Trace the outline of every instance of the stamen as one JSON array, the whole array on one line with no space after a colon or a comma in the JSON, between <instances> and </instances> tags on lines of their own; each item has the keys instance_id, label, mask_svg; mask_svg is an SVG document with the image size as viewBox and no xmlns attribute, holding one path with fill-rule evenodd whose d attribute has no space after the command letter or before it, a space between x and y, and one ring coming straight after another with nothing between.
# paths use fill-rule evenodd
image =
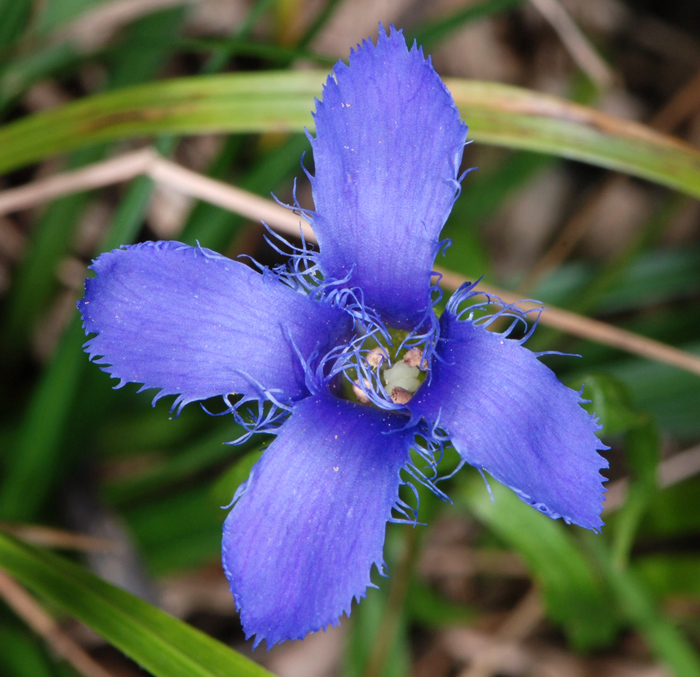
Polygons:
<instances>
[{"instance_id":1,"label":"stamen","mask_svg":"<svg viewBox=\"0 0 700 677\"><path fill-rule=\"evenodd\" d=\"M408 403L412 398L414 393L399 386L395 386L391 391L390 396L393 402L397 404L404 405Z\"/></svg>"},{"instance_id":2,"label":"stamen","mask_svg":"<svg viewBox=\"0 0 700 677\"><path fill-rule=\"evenodd\" d=\"M417 367L424 371L428 370L428 364L427 360L423 359L423 351L419 348L411 348L404 354L403 359L404 363L410 367Z\"/></svg>"},{"instance_id":3,"label":"stamen","mask_svg":"<svg viewBox=\"0 0 700 677\"><path fill-rule=\"evenodd\" d=\"M373 368L377 368L388 358L386 351L381 347L375 347L367 354L366 359L369 365Z\"/></svg>"},{"instance_id":4,"label":"stamen","mask_svg":"<svg viewBox=\"0 0 700 677\"><path fill-rule=\"evenodd\" d=\"M353 393L357 399L361 404L370 404L371 401L364 390L360 387L359 383L355 382L352 385ZM364 383L367 389L371 387L370 381L368 379L364 379Z\"/></svg>"},{"instance_id":5,"label":"stamen","mask_svg":"<svg viewBox=\"0 0 700 677\"><path fill-rule=\"evenodd\" d=\"M377 325L368 332L358 334L348 347L343 365L338 371L344 371L344 391L346 399L366 405L371 405L384 409L400 409L408 403L426 378L430 362L430 352L423 343L406 345L407 341L412 335L404 331L389 328L386 335Z\"/></svg>"}]
</instances>

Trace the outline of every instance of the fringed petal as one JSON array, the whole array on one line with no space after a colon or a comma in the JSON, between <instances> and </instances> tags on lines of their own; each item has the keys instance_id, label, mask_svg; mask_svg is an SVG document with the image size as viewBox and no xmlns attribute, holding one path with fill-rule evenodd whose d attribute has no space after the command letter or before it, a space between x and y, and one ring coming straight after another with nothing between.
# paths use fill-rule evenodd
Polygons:
<instances>
[{"instance_id":1,"label":"fringed petal","mask_svg":"<svg viewBox=\"0 0 700 677\"><path fill-rule=\"evenodd\" d=\"M338 623L340 615L350 613L352 600L365 597L373 565L383 574L383 550L385 526L398 499L401 469L409 463L409 450L414 433L401 429L407 418L348 402L325 394L297 402L291 416L253 470L224 525L223 562L247 637L256 635L255 644L265 639L268 647L288 639L301 639L307 634Z\"/></svg>"},{"instance_id":2,"label":"fringed petal","mask_svg":"<svg viewBox=\"0 0 700 677\"><path fill-rule=\"evenodd\" d=\"M368 40L350 55L349 67L340 61L325 85L322 102L316 103L316 139L311 139L315 163L313 227L320 244L319 264L326 275L337 280L350 276L349 285L362 289L367 306L376 309L388 325L411 330L425 318L430 306L430 273L440 245L439 235L459 191L458 174L467 131L451 96L418 46L408 49L400 30L387 35L381 27L376 47Z\"/></svg>"},{"instance_id":3,"label":"fringed petal","mask_svg":"<svg viewBox=\"0 0 700 677\"><path fill-rule=\"evenodd\" d=\"M351 320L344 312L289 288L270 272L262 274L207 249L187 246L177 242L149 242L108 252L97 259L92 266L98 277L87 279L85 297L78 304L86 334L97 333L84 345L87 352L108 374L125 382L143 383L142 389L159 388L155 400L167 395L178 395L173 407L180 408L190 402L232 393L243 394L243 398L287 402L308 395L300 356L309 361L343 339L351 327Z\"/></svg>"},{"instance_id":4,"label":"fringed petal","mask_svg":"<svg viewBox=\"0 0 700 677\"><path fill-rule=\"evenodd\" d=\"M438 423L449 435L454 446L466 462L489 473L497 480L512 489L524 501L552 518L559 518L598 531L603 524L600 516L604 498L603 477L598 470L608 467L607 461L596 452L606 448L594 433L600 428L595 418L582 409L580 394L564 386L534 353L522 346L522 342L488 330L476 319L459 320L451 308L441 317L441 339L430 381L425 383L408 405L414 414Z\"/></svg>"}]
</instances>

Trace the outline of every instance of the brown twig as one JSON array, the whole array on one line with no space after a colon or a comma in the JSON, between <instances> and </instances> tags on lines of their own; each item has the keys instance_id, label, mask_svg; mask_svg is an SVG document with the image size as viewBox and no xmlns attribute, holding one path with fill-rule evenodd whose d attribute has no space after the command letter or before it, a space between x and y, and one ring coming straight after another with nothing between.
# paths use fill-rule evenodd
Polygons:
<instances>
[{"instance_id":1,"label":"brown twig","mask_svg":"<svg viewBox=\"0 0 700 677\"><path fill-rule=\"evenodd\" d=\"M0 596L30 628L44 639L56 653L72 665L79 673L88 677L113 677L113 675L96 662L70 637L61 629L52 617L48 615L29 593L12 578L0 569Z\"/></svg>"},{"instance_id":2,"label":"brown twig","mask_svg":"<svg viewBox=\"0 0 700 677\"><path fill-rule=\"evenodd\" d=\"M298 237L301 231L309 241L315 242L315 237L309 224L290 210L280 206L269 200L190 170L162 157L153 148L145 148L77 170L70 171L34 182L28 185L0 192L0 215L26 209L62 196L109 185L145 175L157 182L181 193L219 206L253 220L265 222L277 230Z\"/></svg>"},{"instance_id":3,"label":"brown twig","mask_svg":"<svg viewBox=\"0 0 700 677\"><path fill-rule=\"evenodd\" d=\"M694 355L660 342L597 320L585 317L547 304L545 312L541 316L540 322L575 336L613 347L643 357L670 365L700 375L700 359ZM527 301L522 303L519 295L484 284L479 284L479 290L500 297L505 303L516 304L524 310L542 307L539 303ZM454 290L469 280L465 277L449 271L441 270L443 287Z\"/></svg>"},{"instance_id":4,"label":"brown twig","mask_svg":"<svg viewBox=\"0 0 700 677\"><path fill-rule=\"evenodd\" d=\"M63 196L110 185L132 179L147 172L151 163L159 156L151 147L125 154L109 160L93 164L81 169L70 171L38 180L24 186L0 192L0 215L6 214L30 208Z\"/></svg>"},{"instance_id":5,"label":"brown twig","mask_svg":"<svg viewBox=\"0 0 700 677\"><path fill-rule=\"evenodd\" d=\"M292 210L281 206L272 201L197 173L159 157L153 164L149 176L155 180L192 197L211 203L239 214L254 221L262 221L274 229L298 238L301 232L308 242L316 242L315 236L310 225Z\"/></svg>"},{"instance_id":6,"label":"brown twig","mask_svg":"<svg viewBox=\"0 0 700 677\"><path fill-rule=\"evenodd\" d=\"M157 182L197 199L206 201L254 220L262 220L272 228L293 236L303 235L309 243L316 241L310 225L297 213L251 193L199 174L161 157L152 149L138 151L82 169L41 180L30 185L0 192L0 214L27 208L59 196L114 183L109 172L115 172L119 181L145 174ZM700 359L692 354L628 331L620 329L606 323L553 307L549 306L541 319L542 323L579 337L606 345L700 375ZM436 269L443 276L441 283L446 289L455 290L468 280L452 271ZM506 303L516 303L521 299L512 293L482 284L482 291L501 297Z\"/></svg>"},{"instance_id":7,"label":"brown twig","mask_svg":"<svg viewBox=\"0 0 700 677\"><path fill-rule=\"evenodd\" d=\"M700 473L700 445L696 446L679 453L661 462L658 469L658 483L660 488L666 488Z\"/></svg>"},{"instance_id":8,"label":"brown twig","mask_svg":"<svg viewBox=\"0 0 700 677\"><path fill-rule=\"evenodd\" d=\"M117 552L120 548L119 544L113 541L82 534L39 525L11 524L0 522L0 529L30 544L46 547L75 550L86 552Z\"/></svg>"}]
</instances>

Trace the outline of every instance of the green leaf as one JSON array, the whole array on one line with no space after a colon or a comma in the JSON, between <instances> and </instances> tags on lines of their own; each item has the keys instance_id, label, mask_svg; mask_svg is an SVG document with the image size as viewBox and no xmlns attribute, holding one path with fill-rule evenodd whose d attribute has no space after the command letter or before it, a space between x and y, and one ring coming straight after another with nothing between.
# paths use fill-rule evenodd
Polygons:
<instances>
[{"instance_id":1,"label":"green leaf","mask_svg":"<svg viewBox=\"0 0 700 677\"><path fill-rule=\"evenodd\" d=\"M29 328L35 323L37 315L44 310L56 285L56 267L69 251L77 225L90 197L89 191L65 197L51 204L39 221L33 235L31 248L19 268L13 286L3 339L3 346L15 350L26 338ZM166 42L162 48L144 53L133 47L121 49L111 65L109 76L109 87L113 89L144 82L155 76L167 57L171 49ZM172 39L176 36L182 17L180 8L143 18L126 30L127 44L130 38L136 42L145 35L157 32L164 39ZM103 160L108 148L94 146L74 155L67 164L70 170ZM126 198L135 205L139 201L146 202L150 193L150 180L140 179L141 187L129 191ZM158 144L158 151L166 155L168 147L161 139ZM141 225L140 215L134 228ZM126 240L122 239L113 246L118 246Z\"/></svg>"},{"instance_id":2,"label":"green leaf","mask_svg":"<svg viewBox=\"0 0 700 677\"><path fill-rule=\"evenodd\" d=\"M344 670L345 677L403 677L411 672L410 648L405 621L402 616L386 650L386 656L379 667L372 664L373 649L382 630L388 598L388 594L385 586L378 591L370 590L367 596L353 611L353 619L350 625Z\"/></svg>"},{"instance_id":3,"label":"green leaf","mask_svg":"<svg viewBox=\"0 0 700 677\"><path fill-rule=\"evenodd\" d=\"M671 187L696 197L700 196L700 151L681 141L658 133L642 125L605 114L590 108L524 89L488 82L446 79L445 83L452 93L462 115L469 125L471 135L476 141L507 147L546 153L620 171Z\"/></svg>"},{"instance_id":4,"label":"green leaf","mask_svg":"<svg viewBox=\"0 0 700 677\"><path fill-rule=\"evenodd\" d=\"M700 268L700 249L688 243L682 248L657 250L641 253L634 261L601 297L596 304L597 309L607 314L622 313L663 303L681 296L694 294L700 291L700 280L697 273ZM568 305L573 298L595 283L598 272L592 265L577 261L567 263L552 271L533 291L534 298L544 298L554 305Z\"/></svg>"},{"instance_id":5,"label":"green leaf","mask_svg":"<svg viewBox=\"0 0 700 677\"><path fill-rule=\"evenodd\" d=\"M222 523L226 514L221 508L221 504L214 505L209 499L211 481L207 479L193 486L180 489L165 496L155 495L152 500L129 509L124 509L121 513L138 544L149 571L158 576L194 568L221 558Z\"/></svg>"},{"instance_id":6,"label":"green leaf","mask_svg":"<svg viewBox=\"0 0 700 677\"><path fill-rule=\"evenodd\" d=\"M485 223L507 204L512 195L521 189L544 169L552 164L552 159L546 156L529 152L503 153L504 156L495 168L480 170L469 175L469 198L456 201L440 236L452 239L452 245L444 252L444 268L475 278L485 274L488 278L491 265L490 257L480 235Z\"/></svg>"},{"instance_id":7,"label":"green leaf","mask_svg":"<svg viewBox=\"0 0 700 677\"><path fill-rule=\"evenodd\" d=\"M3 622L0 626L0 635L3 639L3 645L12 649L10 650L0 651L0 673L5 677L25 677L29 674L33 677L56 677L55 670L56 664L47 658L46 653L35 635L31 634L26 628L21 629Z\"/></svg>"},{"instance_id":8,"label":"green leaf","mask_svg":"<svg viewBox=\"0 0 700 677\"><path fill-rule=\"evenodd\" d=\"M267 445L267 441L258 448L244 452L242 456L238 453L238 457L228 470L218 479L210 491L210 503L220 506L224 506L229 505L236 491L242 483L247 480L253 467L261 457Z\"/></svg>"},{"instance_id":9,"label":"green leaf","mask_svg":"<svg viewBox=\"0 0 700 677\"><path fill-rule=\"evenodd\" d=\"M64 436L68 431L69 413L82 376L88 364L81 348L85 338L83 330L76 313L61 340L51 361L46 368L34 392L21 422L16 446L9 458L7 470L0 485L0 512L6 519L29 520L36 514L69 463L68 455L61 454ZM104 246L108 250L135 238L150 192L150 179L142 177L131 186L118 210ZM160 148L167 150L168 141L160 140Z\"/></svg>"},{"instance_id":10,"label":"green leaf","mask_svg":"<svg viewBox=\"0 0 700 677\"><path fill-rule=\"evenodd\" d=\"M606 368L627 385L634 398L635 405L652 413L662 428L680 437L695 439L700 432L700 418L697 414L700 401L697 376L691 373L648 360L634 358L620 360ZM700 356L700 342L696 341L691 343L679 343L677 347Z\"/></svg>"},{"instance_id":11,"label":"green leaf","mask_svg":"<svg viewBox=\"0 0 700 677\"><path fill-rule=\"evenodd\" d=\"M584 375L569 384L576 390L585 384L584 395L592 401L584 407L598 415L606 435L624 434L625 459L630 473L630 479L625 503L614 519L614 534L613 555L616 566L622 568L626 565L637 531L653 497L657 491L656 473L659 460L659 435L655 419L633 403L632 394L624 383L610 374L597 373Z\"/></svg>"},{"instance_id":12,"label":"green leaf","mask_svg":"<svg viewBox=\"0 0 700 677\"><path fill-rule=\"evenodd\" d=\"M6 55L6 47L13 44L22 34L28 22L31 15L32 7L30 0L0 0L0 15L3 19L0 23L0 56L4 62Z\"/></svg>"},{"instance_id":13,"label":"green leaf","mask_svg":"<svg viewBox=\"0 0 700 677\"><path fill-rule=\"evenodd\" d=\"M652 499L648 512L641 529L644 538L652 540L683 538L688 539L694 539L700 531L700 512L698 508L698 497L700 493L700 477L693 476L677 484L657 493Z\"/></svg>"},{"instance_id":14,"label":"green leaf","mask_svg":"<svg viewBox=\"0 0 700 677\"><path fill-rule=\"evenodd\" d=\"M327 74L322 71L277 72L233 74L175 79L93 96L13 123L0 132L0 171L6 171L79 146L109 140L167 132L182 133L297 131L312 124L310 110ZM700 198L700 152L691 146L638 124L613 117L585 107L531 91L494 83L452 79L446 81L463 116L469 122L472 138L481 142L551 154L621 171L677 189Z\"/></svg>"},{"instance_id":15,"label":"green leaf","mask_svg":"<svg viewBox=\"0 0 700 677\"><path fill-rule=\"evenodd\" d=\"M591 402L584 407L590 412L598 416L601 424L606 435L613 435L626 432L640 424L642 416L637 408L632 403L630 394L626 386L620 381L609 374L603 373L595 373L591 374L585 374L566 383L573 389L580 390L584 385L583 396Z\"/></svg>"},{"instance_id":16,"label":"green leaf","mask_svg":"<svg viewBox=\"0 0 700 677\"><path fill-rule=\"evenodd\" d=\"M72 44L52 44L41 50L25 54L19 53L7 64L0 74L0 111L7 107L33 84L58 72L64 72L71 67L78 67L80 60L80 54Z\"/></svg>"},{"instance_id":17,"label":"green leaf","mask_svg":"<svg viewBox=\"0 0 700 677\"><path fill-rule=\"evenodd\" d=\"M464 625L475 622L477 615L476 610L449 600L441 596L434 590L420 580L412 580L406 597L407 613L411 620L431 628L446 628L457 625Z\"/></svg>"},{"instance_id":18,"label":"green leaf","mask_svg":"<svg viewBox=\"0 0 700 677\"><path fill-rule=\"evenodd\" d=\"M671 553L661 552L635 558L630 567L644 584L657 596L689 596L700 600L700 577L698 573L700 569L700 555L696 552L689 552Z\"/></svg>"},{"instance_id":19,"label":"green leaf","mask_svg":"<svg viewBox=\"0 0 700 677\"><path fill-rule=\"evenodd\" d=\"M639 425L631 429L625 436L625 457L631 473L626 500L620 512L616 517L614 527L613 557L616 567L624 568L627 564L638 529L658 489L656 479L660 445L659 433L654 419L650 416L645 416Z\"/></svg>"},{"instance_id":20,"label":"green leaf","mask_svg":"<svg viewBox=\"0 0 700 677\"><path fill-rule=\"evenodd\" d=\"M109 140L167 132L187 133L284 131L297 130L311 123L310 111L314 97L320 93L324 74L317 71L258 73L202 76L155 82L95 95L51 111L34 115L12 124L0 131L0 172L83 145Z\"/></svg>"},{"instance_id":21,"label":"green leaf","mask_svg":"<svg viewBox=\"0 0 700 677\"><path fill-rule=\"evenodd\" d=\"M23 585L38 595L87 625L154 675L158 677L229 677L233 675L244 677L269 677L270 673L246 658L210 637L138 598L94 576L84 569L54 554L28 546L0 531L0 566Z\"/></svg>"},{"instance_id":22,"label":"green leaf","mask_svg":"<svg viewBox=\"0 0 700 677\"><path fill-rule=\"evenodd\" d=\"M2 346L5 351L14 354L26 348L27 339L38 318L46 309L56 286L56 269L60 261L66 256L74 237L74 232L89 199L89 193L77 193L58 200L49 205L38 220L32 235L31 246L17 269L3 319ZM69 160L68 168L72 170L102 160L104 153L100 148L93 148L82 150Z\"/></svg>"},{"instance_id":23,"label":"green leaf","mask_svg":"<svg viewBox=\"0 0 700 677\"><path fill-rule=\"evenodd\" d=\"M279 146L261 153L248 171L234 179L237 186L266 197L278 188L285 190L291 183L291 178L299 169L300 156L309 148L308 140L303 135L294 135ZM211 204L200 202L192 211L188 220L178 239L193 246L198 243L217 251L226 251L230 246L233 239L241 234L241 227L247 220L239 215ZM223 151L207 174L225 181L228 177L226 173L234 163L234 156L250 144L247 137L229 137Z\"/></svg>"},{"instance_id":24,"label":"green leaf","mask_svg":"<svg viewBox=\"0 0 700 677\"><path fill-rule=\"evenodd\" d=\"M106 483L104 489L111 504L123 504L135 500L141 500L170 485L193 477L204 470L231 459L240 457L246 450L225 445L225 442L240 437L244 430L232 421L224 427L212 425L212 431L203 433L191 443L178 449L166 459L140 472L131 473L125 477L119 477ZM232 493L218 504L226 505L231 499Z\"/></svg>"},{"instance_id":25,"label":"green leaf","mask_svg":"<svg viewBox=\"0 0 700 677\"><path fill-rule=\"evenodd\" d=\"M107 0L49 0L42 4L40 14L36 29L37 33L48 33L56 29L70 21L77 19L81 14L105 4Z\"/></svg>"},{"instance_id":26,"label":"green leaf","mask_svg":"<svg viewBox=\"0 0 700 677\"><path fill-rule=\"evenodd\" d=\"M659 431L653 418L647 414L640 413L638 424L630 429L625 436L626 450L626 461L634 480L638 484L643 485L646 490L655 493L657 484L656 480L660 446Z\"/></svg>"},{"instance_id":27,"label":"green leaf","mask_svg":"<svg viewBox=\"0 0 700 677\"><path fill-rule=\"evenodd\" d=\"M168 57L176 50L173 43L182 32L182 25L187 10L181 5L142 16L139 20L128 26L121 44L111 52L110 77L110 89L127 86L137 85L156 77L167 62ZM154 34L159 37L159 41L153 41ZM144 49L143 45L148 45L149 49Z\"/></svg>"}]
</instances>

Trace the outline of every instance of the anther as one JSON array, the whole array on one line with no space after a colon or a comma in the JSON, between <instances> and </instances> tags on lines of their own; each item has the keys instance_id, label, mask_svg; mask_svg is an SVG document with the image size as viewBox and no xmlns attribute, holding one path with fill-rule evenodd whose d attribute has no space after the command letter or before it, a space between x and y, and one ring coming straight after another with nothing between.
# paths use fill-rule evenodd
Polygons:
<instances>
[{"instance_id":1,"label":"anther","mask_svg":"<svg viewBox=\"0 0 700 677\"><path fill-rule=\"evenodd\" d=\"M413 393L399 386L395 386L391 391L390 396L393 402L397 404L404 405L408 403L411 399L413 397Z\"/></svg>"},{"instance_id":2,"label":"anther","mask_svg":"<svg viewBox=\"0 0 700 677\"><path fill-rule=\"evenodd\" d=\"M428 368L428 364L427 360L423 359L423 351L418 348L411 348L403 355L403 361L410 367L418 367L425 372Z\"/></svg>"},{"instance_id":3,"label":"anther","mask_svg":"<svg viewBox=\"0 0 700 677\"><path fill-rule=\"evenodd\" d=\"M376 347L369 351L366 357L366 360L369 365L374 368L378 368L387 358L386 351L380 347Z\"/></svg>"},{"instance_id":4,"label":"anther","mask_svg":"<svg viewBox=\"0 0 700 677\"><path fill-rule=\"evenodd\" d=\"M352 385L353 393L357 399L361 404L369 404L370 400L365 392L356 381ZM367 388L371 386L370 382L366 379L364 379L364 383Z\"/></svg>"}]
</instances>

